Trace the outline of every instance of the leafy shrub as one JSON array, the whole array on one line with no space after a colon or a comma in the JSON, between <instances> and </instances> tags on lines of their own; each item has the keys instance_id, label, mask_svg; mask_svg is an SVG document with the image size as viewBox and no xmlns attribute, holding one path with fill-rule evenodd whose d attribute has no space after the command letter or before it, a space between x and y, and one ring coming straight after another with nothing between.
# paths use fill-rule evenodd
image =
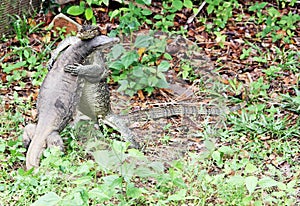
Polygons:
<instances>
[{"instance_id":1,"label":"leafy shrub","mask_svg":"<svg viewBox=\"0 0 300 206\"><path fill-rule=\"evenodd\" d=\"M165 88L169 86L165 78L164 72L165 72L169 69L170 65L167 61L163 60L164 57L170 58L171 55L165 54L166 41L164 39L160 40L151 36L147 36L141 35L136 38L135 42L131 51L126 51L122 45L117 45L112 48L111 58L116 59L120 57L119 59L111 63L109 67L112 71L112 79L120 84L119 91L123 91L127 94L132 96L134 94L139 90L144 90L150 93L156 88Z\"/></svg>"}]
</instances>

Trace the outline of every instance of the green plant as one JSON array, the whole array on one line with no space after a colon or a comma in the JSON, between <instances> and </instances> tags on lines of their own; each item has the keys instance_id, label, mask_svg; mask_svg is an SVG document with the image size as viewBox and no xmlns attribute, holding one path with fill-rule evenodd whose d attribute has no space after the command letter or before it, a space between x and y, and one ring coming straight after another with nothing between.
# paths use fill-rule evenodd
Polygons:
<instances>
[{"instance_id":1,"label":"green plant","mask_svg":"<svg viewBox=\"0 0 300 206\"><path fill-rule=\"evenodd\" d=\"M294 90L295 90L295 96L291 96L291 95L287 93L288 94L283 94L281 95L283 99L283 104L284 108L285 108L291 111L299 114L300 112L300 89L299 91L296 87Z\"/></svg>"},{"instance_id":2,"label":"green plant","mask_svg":"<svg viewBox=\"0 0 300 206\"><path fill-rule=\"evenodd\" d=\"M176 11L177 12L183 9L183 7L189 8L189 9L193 8L193 2L189 0L183 0L185 1L178 0L174 0L176 1L170 1L172 2L170 6L169 5L169 1L163 1L162 4L162 9L163 7L161 14L157 14L153 17L156 21L153 26L154 26L155 29L165 31L163 32L168 32L170 27L172 27L174 24L174 19L176 15Z\"/></svg>"},{"instance_id":3,"label":"green plant","mask_svg":"<svg viewBox=\"0 0 300 206\"><path fill-rule=\"evenodd\" d=\"M256 1L255 5L249 7L249 11L255 11L258 18L258 23L261 24L265 24L265 26L263 30L257 34L258 37L262 37L263 38L271 35L273 42L279 41L277 40L282 40L287 43L290 42L290 39L295 36L294 30L295 32L297 23L300 21L300 15L296 14L294 14L290 11L287 15L281 15L281 14L278 10L273 7L270 7L266 9L266 11L268 15L264 15L262 12L262 8L263 10L267 4L266 2L258 4Z\"/></svg>"},{"instance_id":4,"label":"green plant","mask_svg":"<svg viewBox=\"0 0 300 206\"><path fill-rule=\"evenodd\" d=\"M111 20L114 18L118 17L120 23L117 29L113 31L111 31L111 35L116 35L120 33L123 33L127 35L132 33L133 31L137 31L141 25L141 22L144 22L151 26L152 22L147 17L151 15L152 15L152 11L148 9L143 9L136 6L131 2L130 2L127 9L123 7L110 12L109 15ZM152 2L144 1L146 2L139 2L139 3L148 5Z\"/></svg>"},{"instance_id":5,"label":"green plant","mask_svg":"<svg viewBox=\"0 0 300 206\"><path fill-rule=\"evenodd\" d=\"M214 18L213 22L216 27L214 29L215 31L219 31L219 30L224 28L229 18L232 17L232 11L233 9L238 7L239 5L238 1L236 0L225 1L223 0L206 0L207 5L208 3L207 10L208 15L213 14L217 17L215 18ZM211 29L210 27L206 27L206 29L210 30Z\"/></svg>"},{"instance_id":6,"label":"green plant","mask_svg":"<svg viewBox=\"0 0 300 206\"><path fill-rule=\"evenodd\" d=\"M78 5L74 5L68 8L67 13L74 16L79 16L83 14L84 14L85 19L89 21L90 19L94 25L95 23L96 25L96 18L94 15L94 13L92 7L94 5L100 6L102 3L108 6L109 2L108 0L84 0L79 2L81 3Z\"/></svg>"},{"instance_id":7,"label":"green plant","mask_svg":"<svg viewBox=\"0 0 300 206\"><path fill-rule=\"evenodd\" d=\"M119 91L123 91L127 94L132 96L134 94L139 90L144 90L151 94L154 88L166 88L168 84L165 78L164 72L165 72L169 69L170 65L167 61L161 59L164 57L170 57L165 52L166 41L164 40L157 39L151 36L140 35L136 39L132 51L126 51L121 45L117 45L112 48L112 58L115 59L121 56L120 59L113 62L108 66L112 71L112 79L120 84Z\"/></svg>"}]
</instances>

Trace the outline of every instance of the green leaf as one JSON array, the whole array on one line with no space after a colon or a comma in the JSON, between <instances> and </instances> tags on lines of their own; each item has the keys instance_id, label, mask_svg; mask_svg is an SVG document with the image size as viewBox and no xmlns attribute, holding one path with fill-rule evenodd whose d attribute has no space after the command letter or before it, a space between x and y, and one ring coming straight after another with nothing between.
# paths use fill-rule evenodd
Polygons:
<instances>
[{"instance_id":1,"label":"green leaf","mask_svg":"<svg viewBox=\"0 0 300 206\"><path fill-rule=\"evenodd\" d=\"M149 47L152 42L153 38L153 37L146 35L138 35L136 39L134 45L137 48L144 48Z\"/></svg>"},{"instance_id":2,"label":"green leaf","mask_svg":"<svg viewBox=\"0 0 300 206\"><path fill-rule=\"evenodd\" d=\"M207 13L210 14L212 13L214 9L214 5L213 4L209 4L209 6L207 8Z\"/></svg>"},{"instance_id":3,"label":"green leaf","mask_svg":"<svg viewBox=\"0 0 300 206\"><path fill-rule=\"evenodd\" d=\"M172 7L173 7L178 10L181 10L183 6L183 4L181 0L175 0L173 1L172 2Z\"/></svg>"},{"instance_id":4,"label":"green leaf","mask_svg":"<svg viewBox=\"0 0 300 206\"><path fill-rule=\"evenodd\" d=\"M23 53L26 58L28 58L30 54L28 54L30 53L26 50L25 49Z\"/></svg>"},{"instance_id":5,"label":"green leaf","mask_svg":"<svg viewBox=\"0 0 300 206\"><path fill-rule=\"evenodd\" d=\"M165 77L158 79L158 82L156 83L156 87L161 88L168 88L169 86L168 82L166 81Z\"/></svg>"},{"instance_id":6,"label":"green leaf","mask_svg":"<svg viewBox=\"0 0 300 206\"><path fill-rule=\"evenodd\" d=\"M91 5L92 4L93 0L86 0L86 2L90 7Z\"/></svg>"},{"instance_id":7,"label":"green leaf","mask_svg":"<svg viewBox=\"0 0 300 206\"><path fill-rule=\"evenodd\" d=\"M109 6L109 0L103 0L101 1L105 4L103 5Z\"/></svg>"},{"instance_id":8,"label":"green leaf","mask_svg":"<svg viewBox=\"0 0 300 206\"><path fill-rule=\"evenodd\" d=\"M150 5L151 4L151 0L136 0L136 3L144 5L145 4L146 5Z\"/></svg>"},{"instance_id":9,"label":"green leaf","mask_svg":"<svg viewBox=\"0 0 300 206\"><path fill-rule=\"evenodd\" d=\"M172 56L170 54L166 53L164 54L164 58L168 60L172 60Z\"/></svg>"},{"instance_id":10,"label":"green leaf","mask_svg":"<svg viewBox=\"0 0 300 206\"><path fill-rule=\"evenodd\" d=\"M183 5L187 8L191 9L193 6L193 4L191 0L184 0Z\"/></svg>"},{"instance_id":11,"label":"green leaf","mask_svg":"<svg viewBox=\"0 0 300 206\"><path fill-rule=\"evenodd\" d=\"M117 91L119 91L119 92L127 90L128 86L128 81L126 80L121 80L117 82L121 85L120 86Z\"/></svg>"},{"instance_id":12,"label":"green leaf","mask_svg":"<svg viewBox=\"0 0 300 206\"><path fill-rule=\"evenodd\" d=\"M168 71L168 70L170 67L170 63L166 61L162 61L158 66L158 70L162 72L164 72Z\"/></svg>"},{"instance_id":13,"label":"green leaf","mask_svg":"<svg viewBox=\"0 0 300 206\"><path fill-rule=\"evenodd\" d=\"M185 200L186 195L187 191L186 189L181 189L181 190L176 193L176 194L169 196L167 200L170 201L178 201Z\"/></svg>"},{"instance_id":14,"label":"green leaf","mask_svg":"<svg viewBox=\"0 0 300 206\"><path fill-rule=\"evenodd\" d=\"M106 192L98 188L94 188L88 192L89 198L102 201L106 201L110 199L112 197L110 196L109 196L105 193Z\"/></svg>"},{"instance_id":15,"label":"green leaf","mask_svg":"<svg viewBox=\"0 0 300 206\"><path fill-rule=\"evenodd\" d=\"M243 186L244 184L244 178L242 176L238 175L234 176L233 176L229 178L227 182L233 185L238 186Z\"/></svg>"},{"instance_id":16,"label":"green leaf","mask_svg":"<svg viewBox=\"0 0 300 206\"><path fill-rule=\"evenodd\" d=\"M110 69L118 70L119 71L124 68L124 65L119 61L114 61L116 62L112 62L109 66Z\"/></svg>"},{"instance_id":17,"label":"green leaf","mask_svg":"<svg viewBox=\"0 0 300 206\"><path fill-rule=\"evenodd\" d=\"M158 83L158 81L157 77L153 76L150 76L148 79L148 85L153 87L157 85L156 84Z\"/></svg>"},{"instance_id":18,"label":"green leaf","mask_svg":"<svg viewBox=\"0 0 300 206\"><path fill-rule=\"evenodd\" d=\"M38 200L33 203L32 206L54 206L58 204L58 203L61 199L57 194L53 192L50 192L38 198Z\"/></svg>"},{"instance_id":19,"label":"green leaf","mask_svg":"<svg viewBox=\"0 0 300 206\"><path fill-rule=\"evenodd\" d=\"M248 176L250 177L246 177L245 180L246 187L250 194L252 194L256 188L258 182L258 178L254 176Z\"/></svg>"},{"instance_id":20,"label":"green leaf","mask_svg":"<svg viewBox=\"0 0 300 206\"><path fill-rule=\"evenodd\" d=\"M250 163L248 163L245 168L245 172L249 174L251 173L255 173L253 172L257 171L257 167L254 165Z\"/></svg>"},{"instance_id":21,"label":"green leaf","mask_svg":"<svg viewBox=\"0 0 300 206\"><path fill-rule=\"evenodd\" d=\"M111 20L116 17L120 15L119 14L122 12L119 10L115 10L109 14L110 16L110 20Z\"/></svg>"},{"instance_id":22,"label":"green leaf","mask_svg":"<svg viewBox=\"0 0 300 206\"><path fill-rule=\"evenodd\" d=\"M84 13L85 10L84 7L78 6L71 6L67 11L67 13L74 16L78 16Z\"/></svg>"},{"instance_id":23,"label":"green leaf","mask_svg":"<svg viewBox=\"0 0 300 206\"><path fill-rule=\"evenodd\" d=\"M152 14L152 11L148 9L144 9L140 12L145 16L147 16Z\"/></svg>"},{"instance_id":24,"label":"green leaf","mask_svg":"<svg viewBox=\"0 0 300 206\"><path fill-rule=\"evenodd\" d=\"M71 182L72 184L81 185L90 184L91 183L92 177L90 176L81 176L83 177L78 178Z\"/></svg>"},{"instance_id":25,"label":"green leaf","mask_svg":"<svg viewBox=\"0 0 300 206\"><path fill-rule=\"evenodd\" d=\"M269 188L275 186L279 185L278 184L278 182L269 177L265 177L263 178L260 180L259 180L258 184L263 188Z\"/></svg>"},{"instance_id":26,"label":"green leaf","mask_svg":"<svg viewBox=\"0 0 300 206\"><path fill-rule=\"evenodd\" d=\"M136 77L143 77L145 75L142 68L138 66L136 67L132 70L132 75Z\"/></svg>"},{"instance_id":27,"label":"green leaf","mask_svg":"<svg viewBox=\"0 0 300 206\"><path fill-rule=\"evenodd\" d=\"M85 11L85 17L88 21L89 20L95 15L93 15L93 11L92 8L87 8Z\"/></svg>"},{"instance_id":28,"label":"green leaf","mask_svg":"<svg viewBox=\"0 0 300 206\"><path fill-rule=\"evenodd\" d=\"M111 50L111 52L113 59L117 59L125 50L124 48L121 44L117 44L113 46Z\"/></svg>"},{"instance_id":29,"label":"green leaf","mask_svg":"<svg viewBox=\"0 0 300 206\"><path fill-rule=\"evenodd\" d=\"M224 154L229 155L233 154L233 151L231 147L227 146L223 146L219 148L218 151Z\"/></svg>"},{"instance_id":30,"label":"green leaf","mask_svg":"<svg viewBox=\"0 0 300 206\"><path fill-rule=\"evenodd\" d=\"M127 197L134 198L139 198L139 197L142 193L140 188L134 187L134 185L135 184L132 183L128 184L128 185L126 189L126 193Z\"/></svg>"},{"instance_id":31,"label":"green leaf","mask_svg":"<svg viewBox=\"0 0 300 206\"><path fill-rule=\"evenodd\" d=\"M20 68L26 65L26 61L20 61L22 62L18 62L14 64L10 64L7 66L6 66L3 64L1 65L3 69L3 72L7 73L7 74L11 72L11 71L16 69L19 68Z\"/></svg>"},{"instance_id":32,"label":"green leaf","mask_svg":"<svg viewBox=\"0 0 300 206\"><path fill-rule=\"evenodd\" d=\"M129 52L126 54L121 58L121 62L122 62L126 69L135 62L137 62L138 58L138 54L136 52L132 51L133 52Z\"/></svg>"},{"instance_id":33,"label":"green leaf","mask_svg":"<svg viewBox=\"0 0 300 206\"><path fill-rule=\"evenodd\" d=\"M212 159L219 165L223 163L221 155L219 151L214 151L212 154Z\"/></svg>"}]
</instances>

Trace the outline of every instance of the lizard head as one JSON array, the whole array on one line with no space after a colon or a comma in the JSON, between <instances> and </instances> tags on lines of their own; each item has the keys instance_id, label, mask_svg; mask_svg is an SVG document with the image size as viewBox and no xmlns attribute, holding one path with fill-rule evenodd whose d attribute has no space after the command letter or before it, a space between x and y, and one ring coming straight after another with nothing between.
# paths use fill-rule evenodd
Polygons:
<instances>
[{"instance_id":1,"label":"lizard head","mask_svg":"<svg viewBox=\"0 0 300 206\"><path fill-rule=\"evenodd\" d=\"M77 37L81 39L82 40L88 40L93 38L99 35L100 35L99 27L94 25L83 25L79 32L77 33Z\"/></svg>"},{"instance_id":2,"label":"lizard head","mask_svg":"<svg viewBox=\"0 0 300 206\"><path fill-rule=\"evenodd\" d=\"M103 49L111 46L119 42L121 40L118 38L114 37L110 37L102 35L96 37L91 40L92 46L93 48L98 49Z\"/></svg>"}]
</instances>

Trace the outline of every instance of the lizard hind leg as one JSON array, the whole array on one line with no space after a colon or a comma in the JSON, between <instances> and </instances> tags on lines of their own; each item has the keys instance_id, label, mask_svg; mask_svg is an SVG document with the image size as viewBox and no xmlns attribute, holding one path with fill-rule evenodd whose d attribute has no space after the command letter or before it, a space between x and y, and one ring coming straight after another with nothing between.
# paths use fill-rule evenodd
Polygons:
<instances>
[{"instance_id":1,"label":"lizard hind leg","mask_svg":"<svg viewBox=\"0 0 300 206\"><path fill-rule=\"evenodd\" d=\"M28 149L29 146L33 138L36 128L36 124L29 124L25 126L24 131L22 138L22 141L25 148Z\"/></svg>"},{"instance_id":2,"label":"lizard hind leg","mask_svg":"<svg viewBox=\"0 0 300 206\"><path fill-rule=\"evenodd\" d=\"M64 146L63 141L61 137L58 132L54 132L48 136L47 139L47 148L56 147L58 147L63 153L64 149Z\"/></svg>"}]
</instances>

